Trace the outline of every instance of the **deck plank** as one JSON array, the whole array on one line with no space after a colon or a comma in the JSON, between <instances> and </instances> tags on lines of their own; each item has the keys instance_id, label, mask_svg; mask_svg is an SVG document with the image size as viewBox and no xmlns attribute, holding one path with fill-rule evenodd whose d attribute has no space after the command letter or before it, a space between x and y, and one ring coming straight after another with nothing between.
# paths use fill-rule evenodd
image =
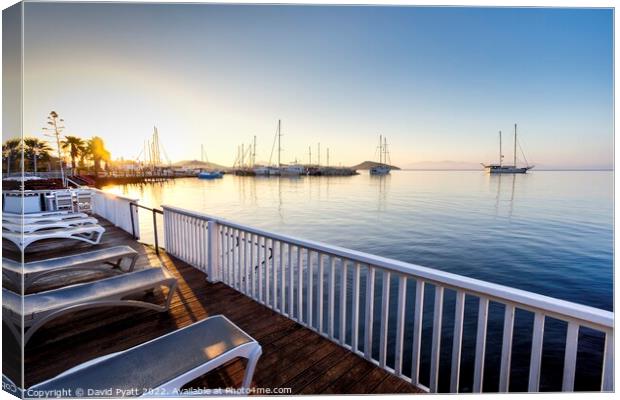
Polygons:
<instances>
[{"instance_id":1,"label":"deck plank","mask_svg":"<svg viewBox=\"0 0 620 400\"><path fill-rule=\"evenodd\" d=\"M78 242L52 240L42 241L32 245L25 257L26 261L31 261L79 253L85 251L120 245L129 245L140 254L136 265L137 269L163 264L177 278L179 285L168 312L162 313L146 310L112 309L78 312L52 321L35 334L25 350L26 387L48 379L78 364L103 355L129 348L213 315L223 314L257 340L263 346L263 354L258 363L253 384L262 388L290 388L293 393L313 394L382 393L417 392L416 388L314 332L221 283L208 283L204 273L162 251L157 256L152 247L138 242L128 234L104 220L99 220L106 229L100 245L92 246ZM233 360L214 371L189 383L186 387L238 387L243 377L246 360ZM70 279L72 283L102 277L98 275L74 275L54 281L46 281L33 289L43 290L63 285ZM3 257L16 258L19 254L13 244L3 239ZM156 294L154 299L161 300L162 294Z\"/></svg>"}]
</instances>

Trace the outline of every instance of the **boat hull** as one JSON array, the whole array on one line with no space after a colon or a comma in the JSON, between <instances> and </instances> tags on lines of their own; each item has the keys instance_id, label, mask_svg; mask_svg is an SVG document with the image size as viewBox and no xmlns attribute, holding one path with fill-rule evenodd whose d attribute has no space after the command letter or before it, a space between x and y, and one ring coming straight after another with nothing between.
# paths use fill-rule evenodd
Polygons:
<instances>
[{"instance_id":1,"label":"boat hull","mask_svg":"<svg viewBox=\"0 0 620 400\"><path fill-rule=\"evenodd\" d=\"M372 167L369 171L370 175L386 175L390 173L390 168L386 166L374 166L376 167Z\"/></svg>"},{"instance_id":2,"label":"boat hull","mask_svg":"<svg viewBox=\"0 0 620 400\"><path fill-rule=\"evenodd\" d=\"M522 174L526 173L530 169L534 166L520 167L509 166L489 165L485 165L484 167L487 172L491 174Z\"/></svg>"},{"instance_id":3,"label":"boat hull","mask_svg":"<svg viewBox=\"0 0 620 400\"><path fill-rule=\"evenodd\" d=\"M299 176L304 174L304 168L301 166L288 166L280 169L280 173L281 175L292 176Z\"/></svg>"},{"instance_id":4,"label":"boat hull","mask_svg":"<svg viewBox=\"0 0 620 400\"><path fill-rule=\"evenodd\" d=\"M218 179L223 177L223 174L220 172L200 172L197 177L200 179Z\"/></svg>"},{"instance_id":5,"label":"boat hull","mask_svg":"<svg viewBox=\"0 0 620 400\"><path fill-rule=\"evenodd\" d=\"M280 175L280 172L278 168L274 167L255 167L253 171L256 176L276 176Z\"/></svg>"}]
</instances>

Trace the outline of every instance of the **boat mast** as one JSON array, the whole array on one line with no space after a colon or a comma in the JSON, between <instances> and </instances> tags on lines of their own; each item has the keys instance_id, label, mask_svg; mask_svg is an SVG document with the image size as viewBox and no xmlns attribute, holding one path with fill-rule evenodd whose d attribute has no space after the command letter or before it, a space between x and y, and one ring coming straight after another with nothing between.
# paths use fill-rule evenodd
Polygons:
<instances>
[{"instance_id":1,"label":"boat mast","mask_svg":"<svg viewBox=\"0 0 620 400\"><path fill-rule=\"evenodd\" d=\"M316 165L320 166L320 142L318 144L318 164Z\"/></svg>"},{"instance_id":2,"label":"boat mast","mask_svg":"<svg viewBox=\"0 0 620 400\"><path fill-rule=\"evenodd\" d=\"M253 144L252 161L252 166L255 166L256 160L256 135L254 135L253 140Z\"/></svg>"},{"instance_id":3,"label":"boat mast","mask_svg":"<svg viewBox=\"0 0 620 400\"><path fill-rule=\"evenodd\" d=\"M281 125L281 121L279 118L278 123L278 167L281 167Z\"/></svg>"},{"instance_id":4,"label":"boat mast","mask_svg":"<svg viewBox=\"0 0 620 400\"><path fill-rule=\"evenodd\" d=\"M385 136L384 139L384 144L383 148L384 152L384 164L386 164L387 166L388 158L387 142L387 138Z\"/></svg>"},{"instance_id":5,"label":"boat mast","mask_svg":"<svg viewBox=\"0 0 620 400\"><path fill-rule=\"evenodd\" d=\"M383 162L383 152L382 145L383 147L382 135L380 135L379 146L379 151L380 159L379 164L382 164Z\"/></svg>"},{"instance_id":6,"label":"boat mast","mask_svg":"<svg viewBox=\"0 0 620 400\"><path fill-rule=\"evenodd\" d=\"M329 148L327 148L326 151L326 155L327 159L326 164L327 162L327 167L329 167Z\"/></svg>"},{"instance_id":7,"label":"boat mast","mask_svg":"<svg viewBox=\"0 0 620 400\"><path fill-rule=\"evenodd\" d=\"M515 122L514 127L515 131L514 132L514 153L513 160L514 166L516 169L517 164L516 159L517 141L517 125Z\"/></svg>"},{"instance_id":8,"label":"boat mast","mask_svg":"<svg viewBox=\"0 0 620 400\"><path fill-rule=\"evenodd\" d=\"M312 163L312 157L311 150L311 146L309 146L309 165L313 164Z\"/></svg>"},{"instance_id":9,"label":"boat mast","mask_svg":"<svg viewBox=\"0 0 620 400\"><path fill-rule=\"evenodd\" d=\"M155 125L154 127L154 131L152 141L152 161L153 167L157 167L161 165L160 149L158 131Z\"/></svg>"},{"instance_id":10,"label":"boat mast","mask_svg":"<svg viewBox=\"0 0 620 400\"><path fill-rule=\"evenodd\" d=\"M500 168L502 165L503 158L502 151L502 134L500 129L499 134L499 162Z\"/></svg>"}]
</instances>

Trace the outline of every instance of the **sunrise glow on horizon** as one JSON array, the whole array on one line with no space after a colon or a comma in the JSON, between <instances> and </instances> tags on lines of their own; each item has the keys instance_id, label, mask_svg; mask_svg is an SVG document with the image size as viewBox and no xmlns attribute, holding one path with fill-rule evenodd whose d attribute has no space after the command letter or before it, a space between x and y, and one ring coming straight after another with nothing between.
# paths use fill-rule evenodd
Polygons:
<instances>
[{"instance_id":1,"label":"sunrise glow on horizon","mask_svg":"<svg viewBox=\"0 0 620 400\"><path fill-rule=\"evenodd\" d=\"M247 145L257 136L257 160L268 162L278 119L282 119L283 162L308 162L308 147L316 158L317 144L330 149L331 164L353 165L374 158L379 134L388 136L392 163L405 167L421 162L458 162L475 164L497 160L497 131L505 132L508 154L515 122L519 124L520 141L531 163L548 167L607 168L613 167L613 10L601 9L374 7L152 4L109 4L26 3L24 22L24 135L40 136L48 113L53 109L65 119L66 134L85 137L102 136L114 158L135 159L156 125L170 160L200 159L203 144L210 161L231 166L241 143Z\"/></svg>"}]
</instances>

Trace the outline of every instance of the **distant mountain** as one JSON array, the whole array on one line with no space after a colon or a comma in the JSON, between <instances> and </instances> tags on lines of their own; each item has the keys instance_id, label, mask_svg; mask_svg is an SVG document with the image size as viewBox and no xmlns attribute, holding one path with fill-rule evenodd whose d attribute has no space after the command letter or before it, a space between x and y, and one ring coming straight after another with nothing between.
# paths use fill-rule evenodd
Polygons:
<instances>
[{"instance_id":1,"label":"distant mountain","mask_svg":"<svg viewBox=\"0 0 620 400\"><path fill-rule=\"evenodd\" d=\"M198 160L184 160L172 164L173 167L180 167L185 168L196 169L200 168L205 169L228 170L230 168L221 165L210 162L206 162Z\"/></svg>"},{"instance_id":2,"label":"distant mountain","mask_svg":"<svg viewBox=\"0 0 620 400\"><path fill-rule=\"evenodd\" d=\"M375 166L381 165L380 163L372 161L365 161L357 165L351 167L352 169L357 170L368 170ZM401 168L394 166L390 165L390 168L394 170L400 170Z\"/></svg>"}]
</instances>

